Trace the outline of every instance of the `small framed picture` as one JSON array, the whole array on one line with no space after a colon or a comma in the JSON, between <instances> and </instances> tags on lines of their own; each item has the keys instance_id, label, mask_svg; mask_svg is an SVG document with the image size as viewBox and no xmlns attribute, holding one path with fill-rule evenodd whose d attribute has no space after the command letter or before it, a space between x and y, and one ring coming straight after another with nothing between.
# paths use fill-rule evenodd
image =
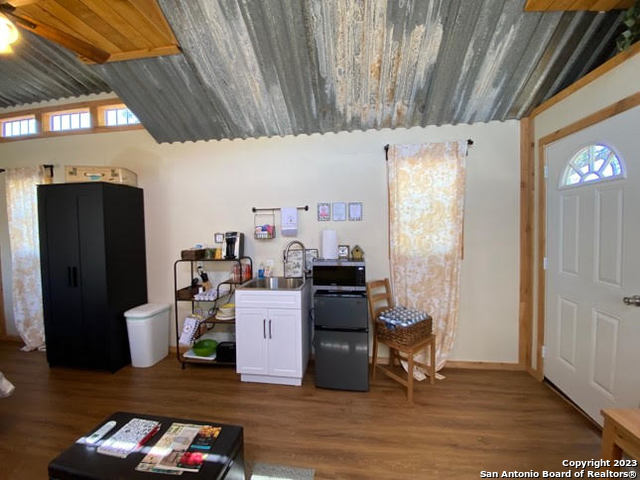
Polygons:
<instances>
[{"instance_id":1,"label":"small framed picture","mask_svg":"<svg viewBox=\"0 0 640 480\"><path fill-rule=\"evenodd\" d=\"M317 220L320 221L329 221L331 217L331 208L330 203L318 203L317 206Z\"/></svg>"},{"instance_id":2,"label":"small framed picture","mask_svg":"<svg viewBox=\"0 0 640 480\"><path fill-rule=\"evenodd\" d=\"M307 273L311 272L312 267L314 260L318 258L319 254L318 249L306 249L305 252L305 257L306 269Z\"/></svg>"},{"instance_id":3,"label":"small framed picture","mask_svg":"<svg viewBox=\"0 0 640 480\"><path fill-rule=\"evenodd\" d=\"M336 202L332 204L332 210L333 218L332 216L333 221L345 221L346 219L346 203L344 202Z\"/></svg>"},{"instance_id":4,"label":"small framed picture","mask_svg":"<svg viewBox=\"0 0 640 480\"><path fill-rule=\"evenodd\" d=\"M217 243L223 243L224 241L224 234L222 233L215 233L214 238L214 242Z\"/></svg>"},{"instance_id":5,"label":"small framed picture","mask_svg":"<svg viewBox=\"0 0 640 480\"><path fill-rule=\"evenodd\" d=\"M289 251L289 256L286 263L284 265L284 277L303 277L304 274L302 264L303 266L303 251L299 249Z\"/></svg>"},{"instance_id":6,"label":"small framed picture","mask_svg":"<svg viewBox=\"0 0 640 480\"><path fill-rule=\"evenodd\" d=\"M348 205L348 217L349 221L362 221L362 202L350 202Z\"/></svg>"},{"instance_id":7,"label":"small framed picture","mask_svg":"<svg viewBox=\"0 0 640 480\"><path fill-rule=\"evenodd\" d=\"M349 257L349 252L350 250L349 245L339 245L337 251L339 260L340 259L348 259Z\"/></svg>"}]
</instances>

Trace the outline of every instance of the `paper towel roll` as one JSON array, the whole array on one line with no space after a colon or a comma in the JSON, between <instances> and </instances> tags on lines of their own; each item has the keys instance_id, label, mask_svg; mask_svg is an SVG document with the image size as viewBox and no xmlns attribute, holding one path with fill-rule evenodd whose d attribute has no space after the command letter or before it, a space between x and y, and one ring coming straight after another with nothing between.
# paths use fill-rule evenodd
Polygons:
<instances>
[{"instance_id":1,"label":"paper towel roll","mask_svg":"<svg viewBox=\"0 0 640 480\"><path fill-rule=\"evenodd\" d=\"M322 258L327 259L338 259L337 250L338 243L337 238L337 234L335 230L326 229L322 231Z\"/></svg>"}]
</instances>

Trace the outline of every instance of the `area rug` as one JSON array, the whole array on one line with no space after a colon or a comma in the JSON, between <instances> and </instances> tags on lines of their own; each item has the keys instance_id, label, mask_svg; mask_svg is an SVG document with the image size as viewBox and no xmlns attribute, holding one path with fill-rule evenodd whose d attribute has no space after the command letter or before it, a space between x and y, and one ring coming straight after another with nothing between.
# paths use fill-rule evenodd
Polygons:
<instances>
[{"instance_id":1,"label":"area rug","mask_svg":"<svg viewBox=\"0 0 640 480\"><path fill-rule=\"evenodd\" d=\"M249 466L251 473L249 479L252 480L273 480L277 479L286 480L314 480L314 470L305 468L295 467L283 465L276 465L257 462L254 464Z\"/></svg>"}]
</instances>

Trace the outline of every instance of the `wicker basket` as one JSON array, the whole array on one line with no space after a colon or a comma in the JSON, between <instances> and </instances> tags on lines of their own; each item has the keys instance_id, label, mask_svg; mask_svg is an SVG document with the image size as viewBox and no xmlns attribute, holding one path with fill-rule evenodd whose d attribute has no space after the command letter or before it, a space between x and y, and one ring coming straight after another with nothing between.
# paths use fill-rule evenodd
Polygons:
<instances>
[{"instance_id":1,"label":"wicker basket","mask_svg":"<svg viewBox=\"0 0 640 480\"><path fill-rule=\"evenodd\" d=\"M400 345L409 346L414 344L428 337L432 332L432 317L428 315L425 320L416 323L406 327L396 326L393 328L388 328L385 322L376 318L376 334L379 341L393 343Z\"/></svg>"},{"instance_id":2,"label":"wicker basket","mask_svg":"<svg viewBox=\"0 0 640 480\"><path fill-rule=\"evenodd\" d=\"M181 259L184 260L197 260L204 259L205 255L205 249L189 249L187 250L182 250L181 253Z\"/></svg>"}]
</instances>

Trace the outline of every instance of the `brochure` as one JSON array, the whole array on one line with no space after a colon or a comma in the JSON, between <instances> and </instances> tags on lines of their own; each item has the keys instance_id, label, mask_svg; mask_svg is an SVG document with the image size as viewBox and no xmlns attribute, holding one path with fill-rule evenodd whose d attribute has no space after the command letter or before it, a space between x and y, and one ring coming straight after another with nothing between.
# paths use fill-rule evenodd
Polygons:
<instances>
[{"instance_id":1,"label":"brochure","mask_svg":"<svg viewBox=\"0 0 640 480\"><path fill-rule=\"evenodd\" d=\"M126 458L128 454L138 449L158 431L160 427L160 423L156 421L137 418L133 418L128 422L114 434L106 440L97 448L97 452L103 454L122 458Z\"/></svg>"},{"instance_id":2,"label":"brochure","mask_svg":"<svg viewBox=\"0 0 640 480\"><path fill-rule=\"evenodd\" d=\"M216 439L221 431L221 427L215 427L208 425L198 425L178 423L173 423L165 433L151 449L135 469L139 471L179 475L183 472L198 472L202 467Z\"/></svg>"}]
</instances>

